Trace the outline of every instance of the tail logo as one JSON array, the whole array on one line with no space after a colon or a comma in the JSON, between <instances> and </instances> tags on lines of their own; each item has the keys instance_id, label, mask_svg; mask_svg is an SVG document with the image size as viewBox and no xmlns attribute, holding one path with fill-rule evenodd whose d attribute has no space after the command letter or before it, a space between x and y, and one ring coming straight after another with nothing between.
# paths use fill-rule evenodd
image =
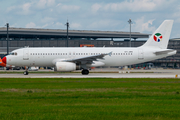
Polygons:
<instances>
[{"instance_id":1,"label":"tail logo","mask_svg":"<svg viewBox=\"0 0 180 120\"><path fill-rule=\"evenodd\" d=\"M159 42L161 41L163 37L160 33L156 33L153 38L154 38L154 41Z\"/></svg>"}]
</instances>

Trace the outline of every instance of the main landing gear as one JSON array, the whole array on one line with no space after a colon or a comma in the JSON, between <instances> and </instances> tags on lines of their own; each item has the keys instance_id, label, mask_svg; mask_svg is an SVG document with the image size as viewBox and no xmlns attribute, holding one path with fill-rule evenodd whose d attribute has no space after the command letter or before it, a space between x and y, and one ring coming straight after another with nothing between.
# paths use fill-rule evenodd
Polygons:
<instances>
[{"instance_id":1,"label":"main landing gear","mask_svg":"<svg viewBox=\"0 0 180 120\"><path fill-rule=\"evenodd\" d=\"M89 70L85 69L83 69L81 73L83 74L81 75L88 75L89 74Z\"/></svg>"}]
</instances>

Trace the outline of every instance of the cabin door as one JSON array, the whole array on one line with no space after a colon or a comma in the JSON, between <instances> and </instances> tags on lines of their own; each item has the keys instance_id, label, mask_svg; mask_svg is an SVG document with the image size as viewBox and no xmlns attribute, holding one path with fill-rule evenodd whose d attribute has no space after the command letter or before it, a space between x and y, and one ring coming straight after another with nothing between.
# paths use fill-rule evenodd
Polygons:
<instances>
[{"instance_id":1,"label":"cabin door","mask_svg":"<svg viewBox=\"0 0 180 120\"><path fill-rule=\"evenodd\" d=\"M29 50L27 49L25 49L23 53L23 60L29 60Z\"/></svg>"},{"instance_id":2,"label":"cabin door","mask_svg":"<svg viewBox=\"0 0 180 120\"><path fill-rule=\"evenodd\" d=\"M144 59L144 54L143 49L138 49L138 59Z\"/></svg>"}]
</instances>

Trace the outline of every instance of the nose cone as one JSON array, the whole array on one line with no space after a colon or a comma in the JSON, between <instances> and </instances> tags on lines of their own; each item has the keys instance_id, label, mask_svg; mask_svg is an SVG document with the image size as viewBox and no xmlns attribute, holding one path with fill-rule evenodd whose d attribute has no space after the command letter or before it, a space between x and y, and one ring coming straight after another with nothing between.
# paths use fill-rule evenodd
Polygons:
<instances>
[{"instance_id":1,"label":"nose cone","mask_svg":"<svg viewBox=\"0 0 180 120\"><path fill-rule=\"evenodd\" d=\"M7 62L6 61L6 57L3 57L2 62L6 64Z\"/></svg>"}]
</instances>

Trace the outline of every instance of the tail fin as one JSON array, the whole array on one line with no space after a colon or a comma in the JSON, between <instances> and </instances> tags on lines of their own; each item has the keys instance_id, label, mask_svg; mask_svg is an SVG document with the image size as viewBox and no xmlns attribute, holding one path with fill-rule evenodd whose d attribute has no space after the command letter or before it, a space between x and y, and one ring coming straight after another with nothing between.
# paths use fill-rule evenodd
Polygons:
<instances>
[{"instance_id":1,"label":"tail fin","mask_svg":"<svg viewBox=\"0 0 180 120\"><path fill-rule=\"evenodd\" d=\"M140 46L143 47L156 47L162 49L167 49L167 47L169 40L170 35L173 23L173 20L165 20L159 27L152 35L147 41L144 45Z\"/></svg>"}]
</instances>

